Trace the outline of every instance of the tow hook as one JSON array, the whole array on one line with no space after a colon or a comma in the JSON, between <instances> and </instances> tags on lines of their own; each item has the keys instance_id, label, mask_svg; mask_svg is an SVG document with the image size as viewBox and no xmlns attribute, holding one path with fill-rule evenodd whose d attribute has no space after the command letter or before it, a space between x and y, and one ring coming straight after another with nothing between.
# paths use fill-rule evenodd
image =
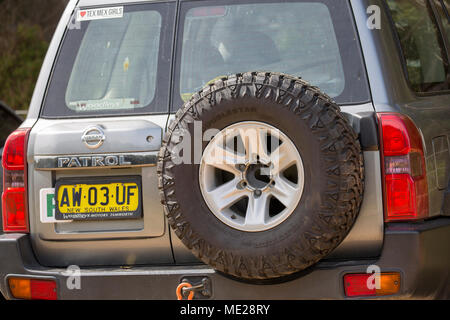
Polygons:
<instances>
[{"instance_id":1,"label":"tow hook","mask_svg":"<svg viewBox=\"0 0 450 320\"><path fill-rule=\"evenodd\" d=\"M177 286L176 293L178 300L193 300L194 298L199 299L206 299L212 296L212 292L211 287L211 283L210 279L206 277L202 278L198 277L194 277L189 279L185 278L182 279L180 284Z\"/></svg>"}]
</instances>

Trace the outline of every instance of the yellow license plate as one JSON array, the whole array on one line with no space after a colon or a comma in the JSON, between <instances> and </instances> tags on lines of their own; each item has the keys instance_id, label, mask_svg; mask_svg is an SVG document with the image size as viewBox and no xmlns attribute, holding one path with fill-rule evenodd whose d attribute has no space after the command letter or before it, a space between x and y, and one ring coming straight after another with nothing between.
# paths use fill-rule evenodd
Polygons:
<instances>
[{"instance_id":1,"label":"yellow license plate","mask_svg":"<svg viewBox=\"0 0 450 320\"><path fill-rule=\"evenodd\" d=\"M141 186L140 179L136 177L126 177L124 178L92 179L92 182L88 180L84 182L69 180L58 181L56 185L56 220L91 220L114 219L125 219L140 218L142 214L141 205Z\"/></svg>"}]
</instances>

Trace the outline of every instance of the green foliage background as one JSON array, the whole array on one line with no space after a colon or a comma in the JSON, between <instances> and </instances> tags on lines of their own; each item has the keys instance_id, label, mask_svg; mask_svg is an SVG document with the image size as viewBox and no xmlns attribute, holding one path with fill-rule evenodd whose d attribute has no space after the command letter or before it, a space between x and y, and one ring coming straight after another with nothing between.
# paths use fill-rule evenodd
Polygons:
<instances>
[{"instance_id":1,"label":"green foliage background","mask_svg":"<svg viewBox=\"0 0 450 320\"><path fill-rule=\"evenodd\" d=\"M50 41L59 19L67 3L67 0L0 0L0 99L16 110L27 110L29 105L37 78Z\"/></svg>"}]
</instances>

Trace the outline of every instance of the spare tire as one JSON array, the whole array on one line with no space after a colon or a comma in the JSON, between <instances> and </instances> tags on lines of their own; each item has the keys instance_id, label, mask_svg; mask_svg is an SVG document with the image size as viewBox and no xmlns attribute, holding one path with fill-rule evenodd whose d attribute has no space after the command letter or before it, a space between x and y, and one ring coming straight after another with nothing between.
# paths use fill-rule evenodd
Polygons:
<instances>
[{"instance_id":1,"label":"spare tire","mask_svg":"<svg viewBox=\"0 0 450 320\"><path fill-rule=\"evenodd\" d=\"M332 251L347 235L357 216L363 198L363 160L360 145L354 131L331 98L301 79L278 73L251 72L220 78L194 95L176 114L164 138L158 161L159 189L169 223L183 243L200 259L219 271L241 279L273 279L296 273L316 263Z\"/></svg>"}]
</instances>

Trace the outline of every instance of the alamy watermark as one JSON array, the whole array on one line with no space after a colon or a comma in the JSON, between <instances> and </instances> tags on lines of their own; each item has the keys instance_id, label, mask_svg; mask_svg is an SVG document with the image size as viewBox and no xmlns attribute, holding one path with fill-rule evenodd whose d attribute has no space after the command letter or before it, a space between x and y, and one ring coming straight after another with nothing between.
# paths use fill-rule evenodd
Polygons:
<instances>
[{"instance_id":1,"label":"alamy watermark","mask_svg":"<svg viewBox=\"0 0 450 320\"><path fill-rule=\"evenodd\" d=\"M373 290L373 289L377 289L377 290L381 289L381 269L379 266L375 265L371 265L367 267L366 273L371 274L368 278L366 284L368 289Z\"/></svg>"},{"instance_id":2,"label":"alamy watermark","mask_svg":"<svg viewBox=\"0 0 450 320\"><path fill-rule=\"evenodd\" d=\"M260 164L267 165L260 171L264 175L270 175L270 169L277 168L284 155L281 146L283 134L278 129L262 127L256 124L247 126L226 128L222 130L212 128L208 129L203 132L202 121L193 121L193 135L188 129L182 128L172 131L171 140L175 145L170 151L171 159L175 165L188 164L198 164L203 163L216 166L225 165ZM208 145L204 148L205 142Z\"/></svg>"},{"instance_id":3,"label":"alamy watermark","mask_svg":"<svg viewBox=\"0 0 450 320\"><path fill-rule=\"evenodd\" d=\"M377 5L371 5L367 8L366 12L369 16L366 22L367 28L370 30L378 29L377 30L381 29L381 10L379 6Z\"/></svg>"},{"instance_id":4,"label":"alamy watermark","mask_svg":"<svg viewBox=\"0 0 450 320\"><path fill-rule=\"evenodd\" d=\"M68 24L67 28L70 30L80 30L81 28L81 22L78 20L79 10L76 10L74 15L71 18Z\"/></svg>"},{"instance_id":5,"label":"alamy watermark","mask_svg":"<svg viewBox=\"0 0 450 320\"><path fill-rule=\"evenodd\" d=\"M62 272L63 276L67 277L66 284L67 289L72 290L81 290L81 270L79 266L75 265L69 265L71 266L67 267L66 271Z\"/></svg>"}]
</instances>

